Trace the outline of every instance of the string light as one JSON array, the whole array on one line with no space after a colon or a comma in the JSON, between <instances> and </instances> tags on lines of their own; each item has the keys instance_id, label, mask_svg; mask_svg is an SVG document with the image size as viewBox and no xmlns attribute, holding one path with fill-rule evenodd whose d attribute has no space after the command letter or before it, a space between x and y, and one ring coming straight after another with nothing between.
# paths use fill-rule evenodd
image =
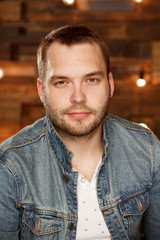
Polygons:
<instances>
[{"instance_id":1,"label":"string light","mask_svg":"<svg viewBox=\"0 0 160 240\"><path fill-rule=\"evenodd\" d=\"M139 123L140 125L146 128L148 128L148 126L144 123Z\"/></svg>"},{"instance_id":2,"label":"string light","mask_svg":"<svg viewBox=\"0 0 160 240\"><path fill-rule=\"evenodd\" d=\"M4 72L2 68L0 68L0 78L1 80L4 76Z\"/></svg>"},{"instance_id":3,"label":"string light","mask_svg":"<svg viewBox=\"0 0 160 240\"><path fill-rule=\"evenodd\" d=\"M141 79L141 78L137 80L137 85L140 87L144 87L146 84L146 80L145 79Z\"/></svg>"},{"instance_id":4,"label":"string light","mask_svg":"<svg viewBox=\"0 0 160 240\"><path fill-rule=\"evenodd\" d=\"M63 3L66 5L73 5L75 1L76 0L63 0Z\"/></svg>"},{"instance_id":5,"label":"string light","mask_svg":"<svg viewBox=\"0 0 160 240\"><path fill-rule=\"evenodd\" d=\"M137 81L138 88L139 87L144 87L146 85L146 81L143 77L144 73L142 72L140 72L140 77Z\"/></svg>"}]
</instances>

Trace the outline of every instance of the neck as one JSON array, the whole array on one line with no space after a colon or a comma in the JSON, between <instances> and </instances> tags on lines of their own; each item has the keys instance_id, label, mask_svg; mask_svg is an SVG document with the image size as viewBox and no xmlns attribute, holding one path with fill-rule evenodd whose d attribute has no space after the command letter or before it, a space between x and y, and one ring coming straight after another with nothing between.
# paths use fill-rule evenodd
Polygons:
<instances>
[{"instance_id":1,"label":"neck","mask_svg":"<svg viewBox=\"0 0 160 240\"><path fill-rule=\"evenodd\" d=\"M103 151L102 123L96 130L89 135L81 137L76 137L65 135L61 133L59 133L61 136L67 147L73 152L74 156L72 160L72 166L84 175L87 179L89 181L91 180L99 160L102 155Z\"/></svg>"}]
</instances>

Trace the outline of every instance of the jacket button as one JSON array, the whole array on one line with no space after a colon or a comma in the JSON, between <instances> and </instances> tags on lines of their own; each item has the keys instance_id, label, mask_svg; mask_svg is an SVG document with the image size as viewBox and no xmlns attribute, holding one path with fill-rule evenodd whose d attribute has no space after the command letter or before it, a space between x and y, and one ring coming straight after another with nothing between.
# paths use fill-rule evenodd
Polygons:
<instances>
[{"instance_id":1,"label":"jacket button","mask_svg":"<svg viewBox=\"0 0 160 240\"><path fill-rule=\"evenodd\" d=\"M104 211L104 215L106 215L110 214L114 212L114 210L112 210L106 211L108 210Z\"/></svg>"},{"instance_id":2,"label":"jacket button","mask_svg":"<svg viewBox=\"0 0 160 240\"><path fill-rule=\"evenodd\" d=\"M65 182L67 182L65 183L69 182L70 179L68 175L64 175L63 177Z\"/></svg>"},{"instance_id":3,"label":"jacket button","mask_svg":"<svg viewBox=\"0 0 160 240\"><path fill-rule=\"evenodd\" d=\"M74 224L72 222L68 224L68 228L71 232L74 228Z\"/></svg>"}]
</instances>

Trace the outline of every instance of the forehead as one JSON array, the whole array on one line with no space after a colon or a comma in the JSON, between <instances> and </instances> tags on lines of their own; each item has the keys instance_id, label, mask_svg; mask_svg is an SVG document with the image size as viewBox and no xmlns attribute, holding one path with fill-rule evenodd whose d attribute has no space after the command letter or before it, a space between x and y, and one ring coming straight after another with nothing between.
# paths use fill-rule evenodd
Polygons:
<instances>
[{"instance_id":1,"label":"forehead","mask_svg":"<svg viewBox=\"0 0 160 240\"><path fill-rule=\"evenodd\" d=\"M59 65L65 64L69 64L71 60L72 64L75 62L83 63L81 62L85 61L86 63L93 62L94 62L98 64L98 62L104 63L105 65L105 61L101 50L98 44L89 42L81 43L74 44L70 46L65 45L58 42L55 42L51 44L47 51L46 58L48 62L48 63L53 64L61 64Z\"/></svg>"}]
</instances>

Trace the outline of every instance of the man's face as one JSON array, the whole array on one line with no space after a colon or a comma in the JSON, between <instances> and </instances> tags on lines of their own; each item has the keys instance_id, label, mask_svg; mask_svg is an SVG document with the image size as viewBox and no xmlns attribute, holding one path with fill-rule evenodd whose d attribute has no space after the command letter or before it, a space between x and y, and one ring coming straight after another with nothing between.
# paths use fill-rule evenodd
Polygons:
<instances>
[{"instance_id":1,"label":"man's face","mask_svg":"<svg viewBox=\"0 0 160 240\"><path fill-rule=\"evenodd\" d=\"M96 130L101 129L103 120L108 108L110 98L113 93L113 83L112 74L110 74L108 80L107 75L106 66L102 54L98 45L87 43L78 44L68 47L55 41L49 48L47 52L47 64L46 77L44 87L41 79L38 79L38 91L41 99L53 125L58 132L62 135L74 136L78 137L83 136L88 136Z\"/></svg>"}]
</instances>

